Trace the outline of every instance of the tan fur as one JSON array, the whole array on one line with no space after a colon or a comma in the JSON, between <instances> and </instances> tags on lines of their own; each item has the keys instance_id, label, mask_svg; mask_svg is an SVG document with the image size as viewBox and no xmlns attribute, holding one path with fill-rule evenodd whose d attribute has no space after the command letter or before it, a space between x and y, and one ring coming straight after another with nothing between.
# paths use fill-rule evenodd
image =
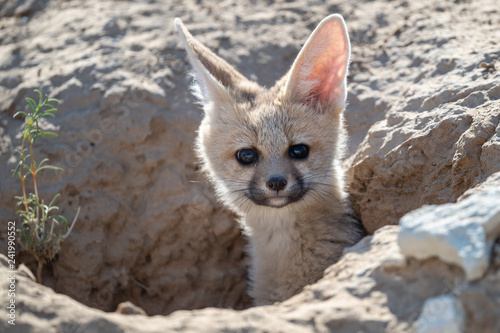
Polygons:
<instances>
[{"instance_id":1,"label":"tan fur","mask_svg":"<svg viewBox=\"0 0 500 333\"><path fill-rule=\"evenodd\" d=\"M291 69L273 88L267 90L250 81L192 37L178 18L175 22L194 69L195 82L194 91L204 108L205 116L200 126L196 146L196 152L221 201L239 215L242 227L249 238L251 263L250 276L252 284L251 293L257 304L268 304L286 299L301 291L304 286L314 282L321 277L325 268L337 261L345 247L353 245L362 235L357 221L351 216L343 181L343 173L340 163L345 143L342 114L345 104L345 80L349 55L349 42L343 19L338 15L331 15L321 22L308 40ZM286 194L294 188L300 188L299 183L308 189L300 200L279 207L257 204L250 199L249 188L253 185L258 192L271 197L277 205L288 200ZM235 157L236 151L253 147L259 154L259 160L254 165L241 165ZM273 174L283 175L288 182L281 195L266 188L266 180ZM290 145L308 144L309 156L303 160L289 158Z\"/></svg>"}]
</instances>

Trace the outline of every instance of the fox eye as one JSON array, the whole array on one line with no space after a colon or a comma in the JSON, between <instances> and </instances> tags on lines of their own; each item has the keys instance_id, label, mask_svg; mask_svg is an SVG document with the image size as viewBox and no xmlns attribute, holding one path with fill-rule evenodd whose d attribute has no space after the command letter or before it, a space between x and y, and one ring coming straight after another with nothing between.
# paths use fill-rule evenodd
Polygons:
<instances>
[{"instance_id":1,"label":"fox eye","mask_svg":"<svg viewBox=\"0 0 500 333\"><path fill-rule=\"evenodd\" d=\"M289 152L290 156L291 157L295 159L304 159L308 157L309 149L309 148L307 145L303 144L297 144L299 145L294 145L289 148Z\"/></svg>"},{"instance_id":2,"label":"fox eye","mask_svg":"<svg viewBox=\"0 0 500 333\"><path fill-rule=\"evenodd\" d=\"M258 155L255 149L247 148L249 149L242 149L236 152L236 158L240 164L244 165L249 165L253 163L257 160Z\"/></svg>"}]
</instances>

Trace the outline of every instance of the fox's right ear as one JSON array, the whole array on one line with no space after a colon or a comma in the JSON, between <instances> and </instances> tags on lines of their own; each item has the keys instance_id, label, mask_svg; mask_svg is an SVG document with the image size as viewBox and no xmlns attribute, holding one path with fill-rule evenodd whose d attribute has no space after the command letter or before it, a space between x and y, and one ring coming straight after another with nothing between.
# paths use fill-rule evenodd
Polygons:
<instances>
[{"instance_id":1,"label":"fox's right ear","mask_svg":"<svg viewBox=\"0 0 500 333\"><path fill-rule=\"evenodd\" d=\"M196 97L199 98L203 105L206 113L210 112L214 105L220 105L226 102L231 102L231 94L237 93L254 84L248 80L224 60L216 55L194 38L186 28L180 19L176 18L174 22L193 68L195 80L194 88Z\"/></svg>"}]
</instances>

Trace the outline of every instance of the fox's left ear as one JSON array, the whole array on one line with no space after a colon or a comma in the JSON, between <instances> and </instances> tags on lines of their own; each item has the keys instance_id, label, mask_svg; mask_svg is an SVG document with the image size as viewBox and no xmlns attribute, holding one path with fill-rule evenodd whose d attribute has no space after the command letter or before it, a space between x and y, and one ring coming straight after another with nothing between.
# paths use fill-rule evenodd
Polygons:
<instances>
[{"instance_id":1,"label":"fox's left ear","mask_svg":"<svg viewBox=\"0 0 500 333\"><path fill-rule=\"evenodd\" d=\"M255 83L247 79L224 60L216 55L192 36L178 17L174 22L193 68L195 80L194 90L196 95L201 101L205 109L206 115L216 117L220 116L223 108L217 107L224 103L230 103L232 99L232 95L237 95L250 98L252 94L258 87Z\"/></svg>"},{"instance_id":2,"label":"fox's left ear","mask_svg":"<svg viewBox=\"0 0 500 333\"><path fill-rule=\"evenodd\" d=\"M350 55L350 44L344 20L341 15L335 14L324 18L306 42L293 64L285 86L285 98L299 103L311 105L322 110L345 106L347 69Z\"/></svg>"}]
</instances>

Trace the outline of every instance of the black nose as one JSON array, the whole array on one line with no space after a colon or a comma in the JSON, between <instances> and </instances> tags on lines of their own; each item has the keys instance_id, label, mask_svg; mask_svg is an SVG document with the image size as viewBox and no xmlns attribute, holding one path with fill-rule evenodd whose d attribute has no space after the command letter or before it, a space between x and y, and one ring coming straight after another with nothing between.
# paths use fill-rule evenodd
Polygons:
<instances>
[{"instance_id":1,"label":"black nose","mask_svg":"<svg viewBox=\"0 0 500 333\"><path fill-rule=\"evenodd\" d=\"M274 175L269 178L266 183L267 187L272 190L277 191L283 190L286 186L287 185L287 181L286 178L280 175Z\"/></svg>"}]
</instances>

